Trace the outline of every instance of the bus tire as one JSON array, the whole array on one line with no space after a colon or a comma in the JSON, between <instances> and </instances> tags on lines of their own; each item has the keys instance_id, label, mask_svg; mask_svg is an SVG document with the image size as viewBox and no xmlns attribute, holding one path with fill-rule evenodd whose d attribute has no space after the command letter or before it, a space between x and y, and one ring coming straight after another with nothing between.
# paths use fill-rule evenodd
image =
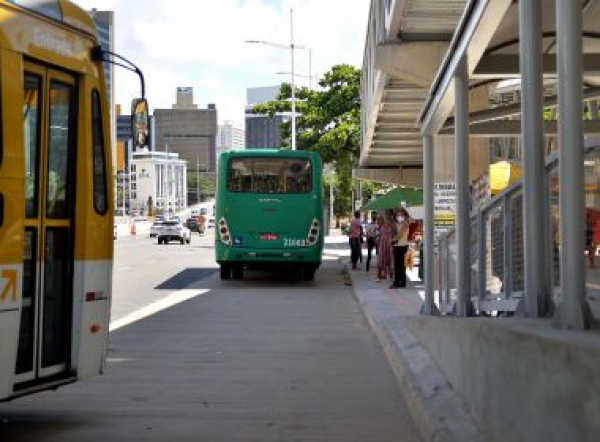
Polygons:
<instances>
[{"instance_id":1,"label":"bus tire","mask_svg":"<svg viewBox=\"0 0 600 442\"><path fill-rule=\"evenodd\" d=\"M231 269L229 265L225 264L221 264L220 267L220 279L223 280L229 280L231 276Z\"/></svg>"},{"instance_id":2,"label":"bus tire","mask_svg":"<svg viewBox=\"0 0 600 442\"><path fill-rule=\"evenodd\" d=\"M310 281L314 280L316 268L312 265L304 265L302 269L302 276L305 281Z\"/></svg>"},{"instance_id":3,"label":"bus tire","mask_svg":"<svg viewBox=\"0 0 600 442\"><path fill-rule=\"evenodd\" d=\"M244 271L243 264L237 264L233 266L232 271L233 275L233 279L238 280L242 280Z\"/></svg>"}]
</instances>

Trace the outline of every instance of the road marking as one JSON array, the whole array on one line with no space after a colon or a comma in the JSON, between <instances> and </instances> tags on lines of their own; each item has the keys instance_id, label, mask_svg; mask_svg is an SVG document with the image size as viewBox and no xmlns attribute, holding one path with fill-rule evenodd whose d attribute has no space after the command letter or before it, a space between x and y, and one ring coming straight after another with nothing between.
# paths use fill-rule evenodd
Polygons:
<instances>
[{"instance_id":1,"label":"road marking","mask_svg":"<svg viewBox=\"0 0 600 442\"><path fill-rule=\"evenodd\" d=\"M184 289L174 292L173 292L166 297L136 311L122 318L112 322L109 327L110 332L118 329L140 320L180 303L209 292L211 290L205 289Z\"/></svg>"}]
</instances>

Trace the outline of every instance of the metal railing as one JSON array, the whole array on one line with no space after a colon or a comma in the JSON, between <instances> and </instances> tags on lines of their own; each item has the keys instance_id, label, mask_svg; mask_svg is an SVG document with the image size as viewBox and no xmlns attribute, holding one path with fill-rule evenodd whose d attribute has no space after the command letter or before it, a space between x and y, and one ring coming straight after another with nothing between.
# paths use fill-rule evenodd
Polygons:
<instances>
[{"instance_id":1,"label":"metal railing","mask_svg":"<svg viewBox=\"0 0 600 442\"><path fill-rule=\"evenodd\" d=\"M522 180L518 180L501 193L471 212L471 231L470 252L471 286L470 297L479 315L510 316L516 311L524 295L525 270L524 255L523 207ZM438 289L436 302L442 314L452 314L456 300L456 237L454 228L439 236L436 246L437 274L435 275ZM549 255L545 258L550 269L554 297L560 290L560 245L558 237L560 219L558 215L558 159L555 152L548 156L546 163L546 173L549 184L549 192L547 197L548 209L547 214L552 219L548 240L553 246ZM600 174L595 172L600 170L600 146L586 147L585 159L586 169L586 207L600 210ZM600 279L600 275L592 275L588 272L588 291L598 283L590 278ZM589 257L590 267L594 260Z\"/></svg>"}]
</instances>

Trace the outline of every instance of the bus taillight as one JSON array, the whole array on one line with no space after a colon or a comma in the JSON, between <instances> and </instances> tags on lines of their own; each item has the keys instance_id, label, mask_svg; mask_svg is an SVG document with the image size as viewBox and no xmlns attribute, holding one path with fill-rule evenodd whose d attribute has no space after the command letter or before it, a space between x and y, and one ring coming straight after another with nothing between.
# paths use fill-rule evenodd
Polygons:
<instances>
[{"instance_id":1,"label":"bus taillight","mask_svg":"<svg viewBox=\"0 0 600 442\"><path fill-rule=\"evenodd\" d=\"M316 244L319 236L320 227L320 223L317 219L313 219L312 223L307 236L307 243L310 247L311 246Z\"/></svg>"},{"instance_id":2,"label":"bus taillight","mask_svg":"<svg viewBox=\"0 0 600 442\"><path fill-rule=\"evenodd\" d=\"M219 231L220 239L222 243L228 246L231 246L231 238L227 224L224 218L219 219Z\"/></svg>"}]
</instances>

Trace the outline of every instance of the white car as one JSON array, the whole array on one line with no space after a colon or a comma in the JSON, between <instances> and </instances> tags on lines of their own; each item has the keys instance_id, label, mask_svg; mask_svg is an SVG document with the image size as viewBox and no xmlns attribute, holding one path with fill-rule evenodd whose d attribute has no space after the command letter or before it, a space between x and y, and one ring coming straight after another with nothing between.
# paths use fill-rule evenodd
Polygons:
<instances>
[{"instance_id":1,"label":"white car","mask_svg":"<svg viewBox=\"0 0 600 442\"><path fill-rule=\"evenodd\" d=\"M207 222L207 228L214 228L215 226L215 217L213 216L209 216Z\"/></svg>"},{"instance_id":2,"label":"white car","mask_svg":"<svg viewBox=\"0 0 600 442\"><path fill-rule=\"evenodd\" d=\"M157 237L164 222L162 221L157 221L155 220L150 227L149 237Z\"/></svg>"},{"instance_id":3,"label":"white car","mask_svg":"<svg viewBox=\"0 0 600 442\"><path fill-rule=\"evenodd\" d=\"M189 244L191 240L191 233L189 229L181 224L180 222L168 220L163 223L158 232L158 244L166 244L172 240L178 241L182 244Z\"/></svg>"}]
</instances>

